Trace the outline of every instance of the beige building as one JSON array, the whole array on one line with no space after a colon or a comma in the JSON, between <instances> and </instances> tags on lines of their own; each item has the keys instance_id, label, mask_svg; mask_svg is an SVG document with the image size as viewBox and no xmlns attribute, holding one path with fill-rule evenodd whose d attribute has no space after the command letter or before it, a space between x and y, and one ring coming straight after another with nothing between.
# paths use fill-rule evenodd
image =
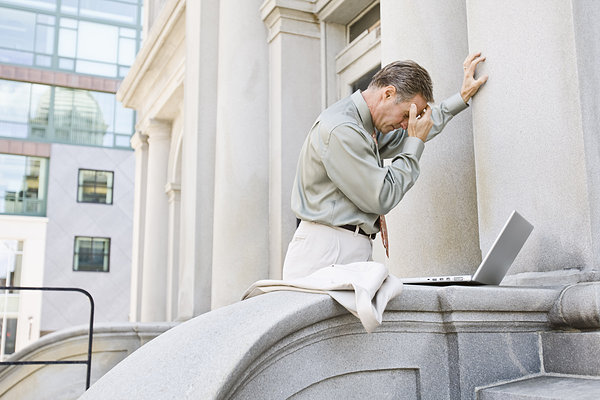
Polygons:
<instances>
[{"instance_id":1,"label":"beige building","mask_svg":"<svg viewBox=\"0 0 600 400\"><path fill-rule=\"evenodd\" d=\"M600 216L597 205L600 194L595 110L600 79L589 54L598 55L598 31L591 19L600 12L593 1L519 2L519 13L511 2L453 0L440 2L349 0L301 0L195 1L171 0L146 2L145 42L117 95L123 104L138 111L137 132L132 140L136 156L136 174L131 321L183 320L238 300L241 293L257 279L279 278L286 247L295 227L295 217L290 210L290 191L300 146L319 111L361 86L380 66L397 59L414 59L428 69L433 78L436 102L460 90L463 58L473 50L488 56L477 72L491 75L469 109L455 118L440 137L426 145L419 182L389 216L391 251L388 267L398 277L431 273L470 273L475 269L512 210L517 208L536 228L509 273L507 282L561 283L590 279L599 262ZM376 258L383 260L378 237L375 242Z\"/></svg>"}]
</instances>

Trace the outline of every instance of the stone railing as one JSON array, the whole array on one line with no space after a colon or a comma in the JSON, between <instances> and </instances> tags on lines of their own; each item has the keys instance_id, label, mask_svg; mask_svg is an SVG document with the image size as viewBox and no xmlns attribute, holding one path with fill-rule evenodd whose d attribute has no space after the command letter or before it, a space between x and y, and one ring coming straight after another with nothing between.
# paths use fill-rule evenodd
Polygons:
<instances>
[{"instance_id":1,"label":"stone railing","mask_svg":"<svg viewBox=\"0 0 600 400\"><path fill-rule=\"evenodd\" d=\"M0 397L4 400L35 400L76 399L85 391L86 379L86 365L24 365L0 367ZM138 348L174 326L168 323L154 324L131 324L126 323L118 325L95 325L93 341L91 382L95 381ZM88 325L56 332L43 337L31 345L12 355L7 361L51 361L86 360L88 348Z\"/></svg>"},{"instance_id":2,"label":"stone railing","mask_svg":"<svg viewBox=\"0 0 600 400\"><path fill-rule=\"evenodd\" d=\"M172 329L141 348L110 371L86 392L80 399L238 399L331 398L472 399L475 395L496 399L503 383L571 373L567 367L577 365L578 354L567 355L568 349L563 347L553 350L553 344L565 339L565 334L575 334L569 342L572 350L583 343L571 327L583 322L588 329L598 329L598 303L584 305L587 311L582 312L583 297L597 296L600 292L596 283L566 287L531 288L515 287L450 287L405 286L403 294L389 303L383 323L373 334L367 334L358 321L326 295L280 292L260 296L219 309L195 318ZM600 375L597 367L586 365L579 369L589 375ZM586 339L599 345L598 335ZM552 357L568 357L562 362L552 361Z\"/></svg>"}]
</instances>

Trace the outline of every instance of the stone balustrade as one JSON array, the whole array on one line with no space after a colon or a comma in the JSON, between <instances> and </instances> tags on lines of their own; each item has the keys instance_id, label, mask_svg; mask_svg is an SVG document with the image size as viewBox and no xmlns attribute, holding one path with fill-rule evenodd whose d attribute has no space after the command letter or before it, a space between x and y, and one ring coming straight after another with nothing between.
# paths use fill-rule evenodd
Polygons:
<instances>
[{"instance_id":1,"label":"stone balustrade","mask_svg":"<svg viewBox=\"0 0 600 400\"><path fill-rule=\"evenodd\" d=\"M384 315L384 322L373 334L367 334L358 321L326 295L280 292L260 296L206 313L174 328L149 343L111 370L80 399L184 399L329 398L333 392L338 398L471 399L477 391L495 399L503 391L496 385L532 378L534 383L549 374L573 374L568 369L576 366L580 357L573 349L585 352L584 341L600 346L597 334L577 333L571 328L583 323L587 329L598 329L600 311L595 302L584 301L600 289L596 282L565 287L527 288L521 287L405 286L404 293L390 303ZM600 370L588 364L577 372L589 375L592 383Z\"/></svg>"}]
</instances>

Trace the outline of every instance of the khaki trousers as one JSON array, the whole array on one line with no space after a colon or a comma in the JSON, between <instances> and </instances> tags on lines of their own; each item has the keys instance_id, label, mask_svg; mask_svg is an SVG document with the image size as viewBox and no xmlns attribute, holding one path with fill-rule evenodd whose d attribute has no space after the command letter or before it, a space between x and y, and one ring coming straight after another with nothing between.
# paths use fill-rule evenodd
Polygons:
<instances>
[{"instance_id":1,"label":"khaki trousers","mask_svg":"<svg viewBox=\"0 0 600 400\"><path fill-rule=\"evenodd\" d=\"M334 227L312 222L301 221L288 247L283 267L283 280L302 278L324 267L328 267L334 264L348 264L356 262L372 261L372 240L366 236L341 228Z\"/></svg>"}]
</instances>

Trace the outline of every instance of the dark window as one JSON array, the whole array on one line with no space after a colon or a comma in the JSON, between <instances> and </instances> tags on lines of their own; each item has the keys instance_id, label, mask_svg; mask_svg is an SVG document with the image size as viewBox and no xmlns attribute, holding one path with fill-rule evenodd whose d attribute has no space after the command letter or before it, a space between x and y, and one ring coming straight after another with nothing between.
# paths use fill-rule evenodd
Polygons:
<instances>
[{"instance_id":1,"label":"dark window","mask_svg":"<svg viewBox=\"0 0 600 400\"><path fill-rule=\"evenodd\" d=\"M362 91L366 90L373 76L382 68L379 64L377 67L369 71L352 84L352 92L354 92L359 89Z\"/></svg>"},{"instance_id":2,"label":"dark window","mask_svg":"<svg viewBox=\"0 0 600 400\"><path fill-rule=\"evenodd\" d=\"M348 43L351 43L353 41L365 31L370 31L378 26L380 19L380 6L381 5L377 4L365 13L359 18L350 24L348 28Z\"/></svg>"},{"instance_id":3,"label":"dark window","mask_svg":"<svg viewBox=\"0 0 600 400\"><path fill-rule=\"evenodd\" d=\"M75 237L74 252L74 258L73 271L79 271L109 272L110 246L110 238L86 237L79 237Z\"/></svg>"},{"instance_id":4,"label":"dark window","mask_svg":"<svg viewBox=\"0 0 600 400\"><path fill-rule=\"evenodd\" d=\"M113 194L113 181L114 173L110 171L101 171L95 170L79 169L78 184L78 191L77 202L90 203L112 204Z\"/></svg>"}]
</instances>

